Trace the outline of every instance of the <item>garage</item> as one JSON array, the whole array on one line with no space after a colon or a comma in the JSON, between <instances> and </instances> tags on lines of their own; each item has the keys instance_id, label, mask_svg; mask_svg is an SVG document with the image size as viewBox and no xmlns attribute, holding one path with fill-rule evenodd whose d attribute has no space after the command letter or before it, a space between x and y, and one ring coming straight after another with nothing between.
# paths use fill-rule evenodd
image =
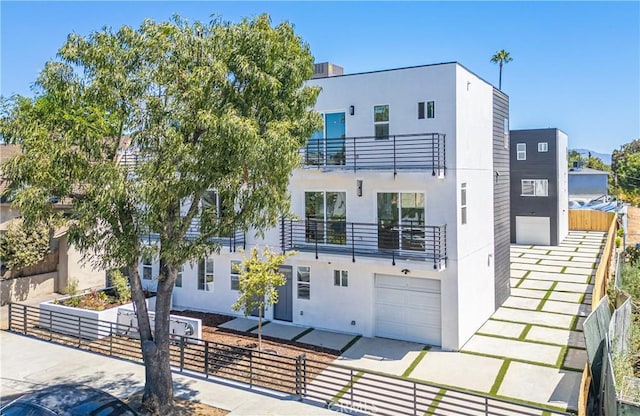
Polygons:
<instances>
[{"instance_id":1,"label":"garage","mask_svg":"<svg viewBox=\"0 0 640 416\"><path fill-rule=\"evenodd\" d=\"M441 298L440 281L436 280L376 274L375 279L375 336L423 343L436 346L441 346Z\"/></svg>"},{"instance_id":2,"label":"garage","mask_svg":"<svg viewBox=\"0 0 640 416\"><path fill-rule=\"evenodd\" d=\"M550 217L516 216L516 244L550 245Z\"/></svg>"}]
</instances>

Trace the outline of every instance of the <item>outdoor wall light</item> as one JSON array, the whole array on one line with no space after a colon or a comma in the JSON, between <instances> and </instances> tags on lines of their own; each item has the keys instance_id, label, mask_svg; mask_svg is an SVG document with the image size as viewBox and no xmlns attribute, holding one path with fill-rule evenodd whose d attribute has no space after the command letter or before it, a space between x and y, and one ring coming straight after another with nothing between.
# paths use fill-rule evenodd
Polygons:
<instances>
[{"instance_id":1,"label":"outdoor wall light","mask_svg":"<svg viewBox=\"0 0 640 416\"><path fill-rule=\"evenodd\" d=\"M411 272L409 271L411 270L404 268L406 269L402 269L401 272L406 275Z\"/></svg>"},{"instance_id":2,"label":"outdoor wall light","mask_svg":"<svg viewBox=\"0 0 640 416\"><path fill-rule=\"evenodd\" d=\"M351 323L352 326L355 326L356 325L356 321L354 320L352 320Z\"/></svg>"},{"instance_id":3,"label":"outdoor wall light","mask_svg":"<svg viewBox=\"0 0 640 416\"><path fill-rule=\"evenodd\" d=\"M358 197L362 197L363 193L363 180L357 180L357 195Z\"/></svg>"},{"instance_id":4,"label":"outdoor wall light","mask_svg":"<svg viewBox=\"0 0 640 416\"><path fill-rule=\"evenodd\" d=\"M355 115L355 108L352 104L349 108L349 113L351 116Z\"/></svg>"}]
</instances>

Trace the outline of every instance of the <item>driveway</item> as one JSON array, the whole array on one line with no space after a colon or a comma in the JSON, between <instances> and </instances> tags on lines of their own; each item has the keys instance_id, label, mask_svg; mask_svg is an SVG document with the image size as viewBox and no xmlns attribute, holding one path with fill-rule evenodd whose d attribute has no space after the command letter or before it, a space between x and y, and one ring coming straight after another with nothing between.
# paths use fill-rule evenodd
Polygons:
<instances>
[{"instance_id":1,"label":"driveway","mask_svg":"<svg viewBox=\"0 0 640 416\"><path fill-rule=\"evenodd\" d=\"M607 233L572 231L560 246L534 246L512 245L511 250L511 295L505 302L465 345L460 352L445 352L433 349L426 351L423 345L379 339L362 338L341 356L335 363L356 368L368 369L403 377L436 383L444 387L440 394L447 396L446 387L454 387L502 398L551 407L560 410L576 410L582 373L587 358L581 326L590 311L592 282Z\"/></svg>"}]
</instances>

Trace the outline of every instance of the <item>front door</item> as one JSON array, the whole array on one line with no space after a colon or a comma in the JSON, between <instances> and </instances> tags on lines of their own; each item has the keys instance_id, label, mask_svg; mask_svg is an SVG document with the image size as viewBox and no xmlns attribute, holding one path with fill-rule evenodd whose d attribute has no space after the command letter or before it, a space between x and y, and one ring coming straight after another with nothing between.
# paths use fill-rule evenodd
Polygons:
<instances>
[{"instance_id":1,"label":"front door","mask_svg":"<svg viewBox=\"0 0 640 416\"><path fill-rule=\"evenodd\" d=\"M282 286L278 287L278 301L274 306L274 319L277 320L291 322L293 314L292 309L292 300L293 296L292 285L293 287L292 278L292 266L281 266L278 271L286 277L286 283Z\"/></svg>"}]
</instances>

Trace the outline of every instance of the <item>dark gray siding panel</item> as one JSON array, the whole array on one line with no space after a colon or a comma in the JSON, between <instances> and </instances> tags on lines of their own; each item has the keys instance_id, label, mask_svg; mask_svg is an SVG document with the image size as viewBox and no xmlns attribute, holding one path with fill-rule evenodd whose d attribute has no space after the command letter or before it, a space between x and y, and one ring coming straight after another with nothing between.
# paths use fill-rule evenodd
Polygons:
<instances>
[{"instance_id":1,"label":"dark gray siding panel","mask_svg":"<svg viewBox=\"0 0 640 416\"><path fill-rule=\"evenodd\" d=\"M554 128L546 129L516 130L510 131L511 195L511 241L516 242L516 216L550 217L550 245L557 245L558 207L557 136L558 130ZM521 196L522 190L521 183L522 179L548 179L548 197ZM517 160L516 144L526 143L526 160ZM548 152L538 152L538 145L541 141L548 143Z\"/></svg>"},{"instance_id":2,"label":"dark gray siding panel","mask_svg":"<svg viewBox=\"0 0 640 416\"><path fill-rule=\"evenodd\" d=\"M505 94L494 88L493 93L493 157L494 179L494 242L495 304L496 310L509 297L510 293L510 161L508 143L508 137L505 146L504 119L509 120L509 100Z\"/></svg>"}]
</instances>

